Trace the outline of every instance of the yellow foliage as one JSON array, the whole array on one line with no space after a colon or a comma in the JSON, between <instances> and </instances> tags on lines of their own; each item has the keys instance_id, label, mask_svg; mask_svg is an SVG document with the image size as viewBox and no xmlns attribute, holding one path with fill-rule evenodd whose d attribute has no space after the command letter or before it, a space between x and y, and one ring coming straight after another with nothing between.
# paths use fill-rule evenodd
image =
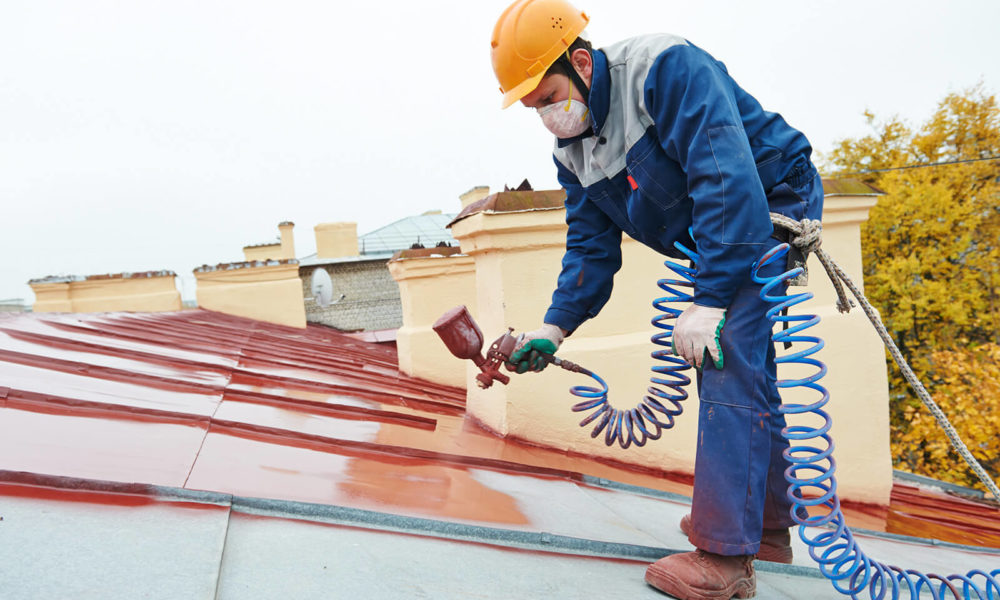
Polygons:
<instances>
[{"instance_id":1,"label":"yellow foliage","mask_svg":"<svg viewBox=\"0 0 1000 600\"><path fill-rule=\"evenodd\" d=\"M1000 471L1000 345L991 343L971 349L933 351L931 358L932 369L930 375L936 401L960 434L972 454L995 479ZM892 453L909 471L969 486L984 487L952 450L944 432L940 429L933 416L923 407L906 406L902 413L902 422L893 424Z\"/></svg>"},{"instance_id":2,"label":"yellow foliage","mask_svg":"<svg viewBox=\"0 0 1000 600\"><path fill-rule=\"evenodd\" d=\"M859 177L885 192L862 229L865 289L907 361L935 397L976 387L968 381L982 378L980 394L994 389L993 397L979 395L975 405L956 404L945 413L964 424L958 429L963 438L980 440L985 431L998 438L997 413L986 409L1000 400L998 396L995 345L1000 342L1000 160L984 160L918 168L911 166L1000 156L1000 112L995 97L986 93L981 84L966 91L946 96L933 116L915 132L896 118L879 123L870 112L865 115L874 132L865 137L840 141L825 161L840 175ZM973 483L960 458L950 451L944 436L932 437L933 419L906 384L895 365L890 366L891 415L894 459L899 468L967 484ZM986 444L973 453L997 474L996 445ZM973 366L976 360L994 361L980 373ZM983 448L993 448L989 457Z\"/></svg>"}]
</instances>

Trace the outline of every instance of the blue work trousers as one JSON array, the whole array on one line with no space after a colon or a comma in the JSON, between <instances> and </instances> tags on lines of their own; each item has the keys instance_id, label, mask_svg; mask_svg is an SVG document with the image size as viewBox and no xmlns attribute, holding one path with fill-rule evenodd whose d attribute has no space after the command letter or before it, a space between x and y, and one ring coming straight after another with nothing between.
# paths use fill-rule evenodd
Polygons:
<instances>
[{"instance_id":1,"label":"blue work trousers","mask_svg":"<svg viewBox=\"0 0 1000 600\"><path fill-rule=\"evenodd\" d=\"M776 384L775 348L771 338L772 325L765 314L771 305L759 297L761 286L749 281L738 292L728 308L720 340L725 366L719 371L709 360L698 378L700 404L693 498L691 542L698 548L721 555L742 555L758 553L763 528L786 528L793 525L784 472L788 464L781 454L789 445L780 434L786 419L777 411L781 401ZM817 179L793 192L806 202L813 197L822 205L822 185ZM785 260L778 260L760 271L767 276L774 276L786 270ZM761 254L780 243L778 239L771 238ZM770 294L784 293L786 287L778 286Z\"/></svg>"}]
</instances>

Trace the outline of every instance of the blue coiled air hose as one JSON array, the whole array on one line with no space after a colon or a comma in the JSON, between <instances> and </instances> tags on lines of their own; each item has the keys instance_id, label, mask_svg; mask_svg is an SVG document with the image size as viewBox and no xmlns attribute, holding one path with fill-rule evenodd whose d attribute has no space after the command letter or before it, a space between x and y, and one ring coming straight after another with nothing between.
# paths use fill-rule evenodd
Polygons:
<instances>
[{"instance_id":1,"label":"blue coiled air hose","mask_svg":"<svg viewBox=\"0 0 1000 600\"><path fill-rule=\"evenodd\" d=\"M866 592L872 600L908 598L915 600L923 594L937 600L949 597L959 600L1000 600L1000 568L988 572L977 569L945 576L903 569L871 559L862 551L846 523L840 505L835 474L834 443L830 433L833 418L823 409L830 399L828 391L817 382L827 373L826 365L813 356L825 346L822 339L802 333L820 322L818 315L790 315L786 309L812 299L812 293L771 294L803 271L800 267L773 277L761 277L758 269L782 259L788 253L788 244L781 244L764 255L753 267L752 279L762 286L760 297L774 306L766 313L769 319L786 327L773 335L773 342L808 344L807 348L776 358L776 364L801 364L815 368L814 374L798 379L777 381L778 388L806 387L819 393L819 399L811 404L783 403L778 410L783 414L811 414L822 420L819 426L788 425L780 433L790 444L783 454L789 465L785 472L793 519L799 524L798 534L823 573L838 591L858 600ZM593 411L579 423L581 427L597 422L590 435L595 438L603 432L606 445L619 444L623 449L660 438L663 429L672 428L688 394L684 388L691 380L681 372L692 367L669 350L673 327L671 322L683 312L666 304L688 302L693 298L684 288L692 289L699 256L676 242L675 247L693 261L691 268L666 260L665 265L682 279L659 279L658 286L667 294L652 303L661 312L651 323L660 330L650 341L663 348L652 353L653 358L669 364L654 366L647 397L632 410L615 409L608 403L608 385L597 375L583 368L578 371L592 376L601 387L575 386L570 390L574 395L587 399L571 407L574 412ZM812 516L799 517L800 509L812 509ZM670 392L655 386L666 386Z\"/></svg>"},{"instance_id":2,"label":"blue coiled air hose","mask_svg":"<svg viewBox=\"0 0 1000 600\"><path fill-rule=\"evenodd\" d=\"M671 349L672 321L680 315L682 310L668 306L668 303L690 302L693 296L684 289L693 288L698 259L697 253L676 242L674 246L692 261L692 267L687 267L669 260L663 263L681 279L660 279L656 284L668 295L654 299L653 306L661 312L652 321L653 326L662 330L651 337L652 343L662 348L651 353L652 357L666 364L652 366L653 375L646 397L634 408L626 410L613 408L608 401L608 387L602 378L590 371L579 370L595 379L601 387L575 386L570 389L571 393L586 400L572 406L574 412L593 411L579 423L582 428L596 421L590 437L595 438L603 432L606 445L610 446L617 442L625 450L632 445L643 446L648 441L660 438L663 430L672 428L676 418L683 412L682 401L689 397L685 388L692 380L681 372L692 368L683 358L673 355ZM667 390L656 386L666 386Z\"/></svg>"},{"instance_id":3,"label":"blue coiled air hose","mask_svg":"<svg viewBox=\"0 0 1000 600\"><path fill-rule=\"evenodd\" d=\"M778 388L804 387L816 391L821 398L810 404L783 403L779 409L782 414L808 414L818 416L823 424L814 427L803 425L788 425L780 432L790 445L783 454L790 464L784 474L789 485L787 494L793 505L791 513L798 525L798 534L823 573L838 591L853 598L859 598L867 591L868 597L877 600L885 598L898 599L905 593L916 600L924 589L936 600L947 597L946 590L957 600L1000 600L1000 568L989 572L978 570L944 576L903 569L873 560L862 551L845 521L837 494L836 463L833 457L834 444L830 432L833 420L823 408L829 400L829 392L817 382L826 374L826 366L813 356L825 345L820 338L802 334L821 320L817 315L790 315L782 311L813 298L812 293L781 294L783 284L803 272L800 267L773 277L760 277L760 268L779 260L788 253L788 244L781 244L764 255L753 267L752 276L755 282L762 285L760 297L773 305L766 314L773 323L781 323L788 328L773 334L773 342L808 344L805 349L776 358L776 364L803 364L815 369L814 374L798 379L777 381ZM798 514L802 508L811 508L815 515L801 518Z\"/></svg>"}]
</instances>

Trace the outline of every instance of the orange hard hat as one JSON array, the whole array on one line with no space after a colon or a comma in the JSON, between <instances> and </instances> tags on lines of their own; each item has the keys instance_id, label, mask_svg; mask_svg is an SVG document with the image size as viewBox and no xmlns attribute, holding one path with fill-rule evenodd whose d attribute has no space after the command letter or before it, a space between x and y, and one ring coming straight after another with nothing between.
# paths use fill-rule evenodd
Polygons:
<instances>
[{"instance_id":1,"label":"orange hard hat","mask_svg":"<svg viewBox=\"0 0 1000 600\"><path fill-rule=\"evenodd\" d=\"M517 0L500 15L492 35L491 46L492 64L503 94L502 108L506 108L516 102L535 89L547 70L568 48L579 36L589 21L589 17L564 0Z\"/></svg>"}]
</instances>

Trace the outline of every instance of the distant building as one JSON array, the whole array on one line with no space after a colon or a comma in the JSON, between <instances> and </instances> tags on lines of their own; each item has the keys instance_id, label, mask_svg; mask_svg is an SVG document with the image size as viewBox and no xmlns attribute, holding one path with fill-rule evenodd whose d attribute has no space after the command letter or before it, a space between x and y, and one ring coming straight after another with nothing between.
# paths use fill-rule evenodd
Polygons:
<instances>
[{"instance_id":1,"label":"distant building","mask_svg":"<svg viewBox=\"0 0 1000 600\"><path fill-rule=\"evenodd\" d=\"M326 325L344 331L373 331L398 328L402 323L402 311L399 289L386 264L396 251L415 247L458 246L446 226L456 215L431 211L420 215L405 218L358 237L356 223L326 223L315 226L317 253L300 259L299 273L302 280L307 322ZM312 283L316 270L325 270L334 286L330 305L323 307L314 296Z\"/></svg>"},{"instance_id":2,"label":"distant building","mask_svg":"<svg viewBox=\"0 0 1000 600\"><path fill-rule=\"evenodd\" d=\"M0 312L27 312L30 308L25 302L23 298L15 298L11 299L0 299Z\"/></svg>"}]
</instances>

